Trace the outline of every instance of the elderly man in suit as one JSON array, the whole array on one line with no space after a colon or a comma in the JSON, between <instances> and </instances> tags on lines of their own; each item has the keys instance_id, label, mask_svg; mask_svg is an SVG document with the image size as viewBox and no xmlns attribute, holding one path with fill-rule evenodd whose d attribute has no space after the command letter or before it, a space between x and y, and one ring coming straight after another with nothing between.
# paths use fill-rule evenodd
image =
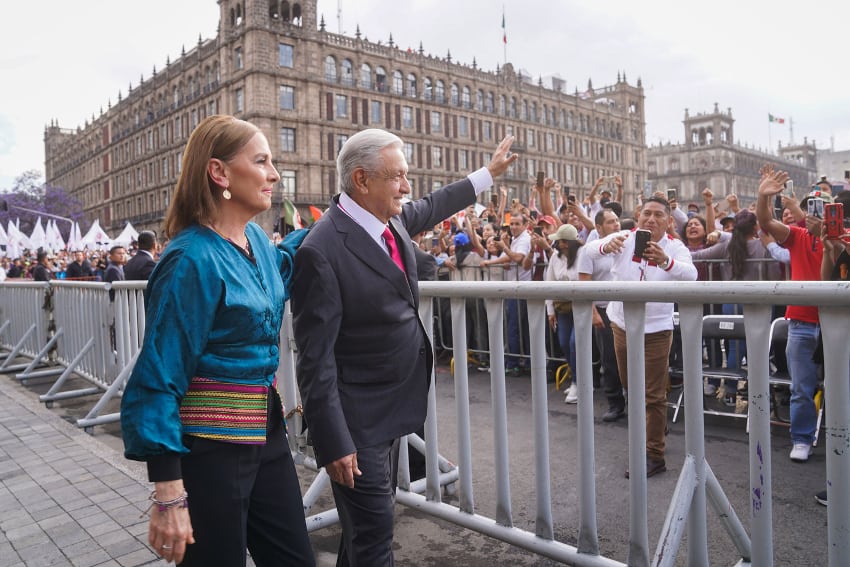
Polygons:
<instances>
[{"instance_id":1,"label":"elderly man in suit","mask_svg":"<svg viewBox=\"0 0 850 567\"><path fill-rule=\"evenodd\" d=\"M410 236L425 230L467 206L517 159L509 152L513 137L509 135L499 144L488 166L419 200L402 203L411 190L402 139L380 129L366 129L349 138L340 151L336 164L341 192L306 238L295 256L292 295L295 334L298 350L298 380L318 465L324 467L330 477L343 531L337 565L379 566L392 565L393 511L398 438L421 428L425 418L434 354L418 312L419 298L416 262Z\"/></svg>"},{"instance_id":2,"label":"elderly man in suit","mask_svg":"<svg viewBox=\"0 0 850 567\"><path fill-rule=\"evenodd\" d=\"M124 268L124 275L126 280L148 280L151 273L156 265L154 256L156 245L156 238L154 233L150 231L142 231L138 237L138 251L127 263Z\"/></svg>"}]
</instances>

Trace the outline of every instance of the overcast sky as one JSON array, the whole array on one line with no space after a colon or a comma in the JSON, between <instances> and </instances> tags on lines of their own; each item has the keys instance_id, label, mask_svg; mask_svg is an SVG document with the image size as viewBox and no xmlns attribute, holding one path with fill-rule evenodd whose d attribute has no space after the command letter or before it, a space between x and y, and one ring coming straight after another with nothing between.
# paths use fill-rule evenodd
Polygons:
<instances>
[{"instance_id":1,"label":"overcast sky","mask_svg":"<svg viewBox=\"0 0 850 567\"><path fill-rule=\"evenodd\" d=\"M603 3L572 0L504 0L508 62L534 76L556 74L567 81L567 91L584 90L590 77L596 87L614 83L619 70L633 83L641 76L646 96L647 144L683 141L682 120L685 107L692 113L711 111L716 101L721 109L732 108L737 142L765 148L790 141L789 123L792 118L795 142L814 139L821 148L850 149L850 39L844 30L850 18L850 2L772 2L761 9L743 0L716 0L704 8L672 0L609 0ZM20 0L4 7L4 30L0 38L0 190L10 187L14 178L27 169L44 170L43 127L53 118L64 128L77 128L134 84L179 55L183 45L190 50L200 34L206 39L215 35L219 12L216 0L147 0L143 2L116 2L112 0ZM353 36L356 26L372 41L393 39L400 47L417 49L421 40L426 52L443 56L450 50L454 60L492 70L503 61L502 4L488 0L445 1L319 0L319 13L324 15L329 31L339 31L338 7L342 7L341 31ZM768 124L768 112L786 119L785 125Z\"/></svg>"}]
</instances>

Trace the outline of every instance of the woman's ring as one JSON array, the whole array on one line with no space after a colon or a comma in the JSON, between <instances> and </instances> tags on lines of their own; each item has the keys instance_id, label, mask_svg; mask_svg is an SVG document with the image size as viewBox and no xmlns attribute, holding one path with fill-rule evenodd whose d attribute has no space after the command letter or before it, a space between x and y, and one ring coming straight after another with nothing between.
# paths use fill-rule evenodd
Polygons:
<instances>
[{"instance_id":1,"label":"woman's ring","mask_svg":"<svg viewBox=\"0 0 850 567\"><path fill-rule=\"evenodd\" d=\"M172 546L163 544L161 547L163 549L172 549Z\"/></svg>"}]
</instances>

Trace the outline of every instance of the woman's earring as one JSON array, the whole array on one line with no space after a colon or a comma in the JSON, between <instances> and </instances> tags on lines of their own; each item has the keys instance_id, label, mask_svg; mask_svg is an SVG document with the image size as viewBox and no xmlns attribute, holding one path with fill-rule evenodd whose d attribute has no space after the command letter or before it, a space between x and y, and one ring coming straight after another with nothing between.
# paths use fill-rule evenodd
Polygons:
<instances>
[{"instance_id":1,"label":"woman's earring","mask_svg":"<svg viewBox=\"0 0 850 567\"><path fill-rule=\"evenodd\" d=\"M224 188L222 195L225 200L230 200L232 196L232 195L228 188Z\"/></svg>"}]
</instances>

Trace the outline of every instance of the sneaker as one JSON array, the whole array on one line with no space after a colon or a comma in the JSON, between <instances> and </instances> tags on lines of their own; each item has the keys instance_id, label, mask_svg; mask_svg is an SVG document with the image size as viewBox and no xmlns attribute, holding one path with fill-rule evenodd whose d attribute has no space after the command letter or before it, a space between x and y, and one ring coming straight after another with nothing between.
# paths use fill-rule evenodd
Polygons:
<instances>
[{"instance_id":1,"label":"sneaker","mask_svg":"<svg viewBox=\"0 0 850 567\"><path fill-rule=\"evenodd\" d=\"M789 457L792 461L799 462L807 462L812 451L811 445L806 443L795 443L790 453Z\"/></svg>"},{"instance_id":2,"label":"sneaker","mask_svg":"<svg viewBox=\"0 0 850 567\"><path fill-rule=\"evenodd\" d=\"M704 385L704 395L707 396L712 396L716 395L717 389L717 388L714 384L706 383Z\"/></svg>"},{"instance_id":3,"label":"sneaker","mask_svg":"<svg viewBox=\"0 0 850 567\"><path fill-rule=\"evenodd\" d=\"M816 501L820 504L824 506L828 506L827 497L827 492L828 491L824 490L822 491L817 493L815 496Z\"/></svg>"},{"instance_id":4,"label":"sneaker","mask_svg":"<svg viewBox=\"0 0 850 567\"><path fill-rule=\"evenodd\" d=\"M575 383L572 383L567 390L565 398L565 403L570 404L576 404L578 399L578 395L577 386Z\"/></svg>"},{"instance_id":5,"label":"sneaker","mask_svg":"<svg viewBox=\"0 0 850 567\"><path fill-rule=\"evenodd\" d=\"M736 393L733 392L724 394L723 403L725 406L734 408L737 404L737 400Z\"/></svg>"},{"instance_id":6,"label":"sneaker","mask_svg":"<svg viewBox=\"0 0 850 567\"><path fill-rule=\"evenodd\" d=\"M603 416L602 419L605 422L614 422L620 419L625 416L625 408L615 406L608 409Z\"/></svg>"}]
</instances>

